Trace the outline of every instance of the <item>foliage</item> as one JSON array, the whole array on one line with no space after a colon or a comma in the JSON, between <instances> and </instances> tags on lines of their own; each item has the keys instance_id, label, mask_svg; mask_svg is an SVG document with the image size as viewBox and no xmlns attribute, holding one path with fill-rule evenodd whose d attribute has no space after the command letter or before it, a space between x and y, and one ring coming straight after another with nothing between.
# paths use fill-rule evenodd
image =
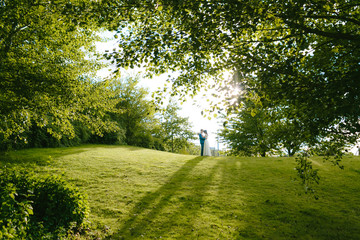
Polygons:
<instances>
[{"instance_id":1,"label":"foliage","mask_svg":"<svg viewBox=\"0 0 360 240\"><path fill-rule=\"evenodd\" d=\"M275 107L292 109L286 113L285 123L291 133L289 139L279 139L288 150L290 156L301 142L316 143L316 140L330 138L334 141L340 141L334 145L346 143L354 143L359 136L360 128L360 95L360 73L359 69L360 55L360 22L358 17L360 13L360 5L357 1L337 0L333 1L313 0L292 1L266 0L261 2L252 0L196 1L186 1L163 0L142 2L133 0L127 7L126 15L132 18L118 24L117 34L120 48L107 54L107 58L113 58L119 67L143 66L149 71L149 75L165 73L167 71L178 72L179 76L172 78L172 94L185 93L193 95L212 77L221 84L225 84L220 75L225 71L229 71L235 76L232 80L242 83L262 97L261 101L270 102ZM117 9L113 3L112 10L116 12L125 7L120 4ZM301 133L299 139L292 140L295 132ZM228 110L238 106L228 104ZM278 130L277 137L285 135ZM116 22L111 28L116 30ZM340 136L332 139L332 135Z\"/></svg>"},{"instance_id":2,"label":"foliage","mask_svg":"<svg viewBox=\"0 0 360 240\"><path fill-rule=\"evenodd\" d=\"M347 151L346 148L347 146L348 148L347 141L341 138L343 137L335 134L329 136L325 138L320 139L311 146L310 151L313 155L322 156L324 157L324 160L331 162L334 166L338 166L341 170L345 167L341 164L341 160Z\"/></svg>"},{"instance_id":3,"label":"foliage","mask_svg":"<svg viewBox=\"0 0 360 240\"><path fill-rule=\"evenodd\" d=\"M111 89L111 81L97 83L87 79L81 79L82 89L76 92L78 99L74 99L65 106L60 107L66 112L61 112L57 107L64 103L59 103L59 105L53 106L48 105L53 109L40 118L44 122L40 123L29 115L29 121L23 123L25 124L20 133L8 137L0 136L0 142L2 142L1 149L17 149L25 147L46 147L69 146L87 142L91 135L103 136L104 134L109 135L116 135L111 138L121 139L121 130L117 124L108 116L108 112L114 112L115 105L117 100L112 97L116 94ZM8 127L6 119L1 123L4 127ZM68 128L65 132L62 124L66 124ZM57 113L55 115L51 114L53 110ZM41 104L50 104L43 101ZM11 119L16 121L16 117ZM118 132L117 136L114 132ZM44 106L43 110L47 109ZM60 119L65 122L61 122Z\"/></svg>"},{"instance_id":4,"label":"foliage","mask_svg":"<svg viewBox=\"0 0 360 240\"><path fill-rule=\"evenodd\" d=\"M342 129L336 133L348 136L348 141L352 141L355 134L360 128L358 117L360 113L359 81L360 73L358 65L360 53L359 3L345 0L327 1L319 0L285 1L271 0L261 1L245 0L235 1L231 0L217 1L176 1L172 0L152 1L133 1L116 6L114 1L108 0L109 8L114 12L123 11L129 20L119 21L117 27L120 50L108 53L107 57L114 59L119 67L143 66L152 74L160 74L168 70L179 72L179 77L174 78L172 88L173 94L180 92L195 94L211 75L220 79L219 74L225 70L229 70L238 75L237 81L246 81L249 77L254 78L255 82L250 87L271 101L291 108L294 118L299 119L305 129L314 136L323 134L338 125ZM116 21L111 28L116 30Z\"/></svg>"},{"instance_id":5,"label":"foliage","mask_svg":"<svg viewBox=\"0 0 360 240\"><path fill-rule=\"evenodd\" d=\"M220 132L219 136L231 147L231 154L247 156L255 156L259 155L263 157L273 149L276 149L277 143L273 141L272 120L269 115L269 111L256 100L247 99L245 100L241 109L229 117L228 121L224 121L224 127Z\"/></svg>"},{"instance_id":6,"label":"foliage","mask_svg":"<svg viewBox=\"0 0 360 240\"><path fill-rule=\"evenodd\" d=\"M0 67L0 142L11 147L20 143L28 143L27 132L31 129L38 128L42 132L46 132L56 139L75 137L74 121L85 125L93 132L100 135L104 132L116 129L115 125L103 118L105 112L109 110L113 104L109 99L106 83L95 84L89 79L101 65L97 62L98 58L94 51L94 43L98 38L93 30L98 29L93 20L88 18L92 5L83 0L67 2L63 1L55 3L50 1L44 2L19 0L15 1L5 0L0 3L0 56L1 60Z\"/></svg>"},{"instance_id":7,"label":"foliage","mask_svg":"<svg viewBox=\"0 0 360 240\"><path fill-rule=\"evenodd\" d=\"M247 89L245 85L242 85L242 92L240 96L237 96L237 104L242 107L231 108L227 110L227 115L221 116L224 120L223 128L219 133L222 138L232 149L232 154L249 156L254 155L259 155L263 156L267 153L279 152L282 156L283 151L286 150L288 156L292 156L307 144L314 145L316 138L310 134L298 119L291 115L292 110L287 106L275 104L269 101L264 97L259 95L254 91Z\"/></svg>"},{"instance_id":8,"label":"foliage","mask_svg":"<svg viewBox=\"0 0 360 240\"><path fill-rule=\"evenodd\" d=\"M189 123L189 118L180 117L178 112L180 108L175 102L171 101L169 103L160 115L160 123L161 129L155 134L158 138L162 139L166 149L171 152L179 152L183 149L190 146L190 140L197 139L194 137L195 133L191 129L192 127L190 121Z\"/></svg>"},{"instance_id":9,"label":"foliage","mask_svg":"<svg viewBox=\"0 0 360 240\"><path fill-rule=\"evenodd\" d=\"M316 136L313 136L312 134L296 116L292 115L293 109L292 109L285 105L278 105L270 103L269 109L269 113L272 127L271 128L271 135L272 140L282 152L285 150L288 156L293 156L303 148L306 146L312 145L316 140Z\"/></svg>"},{"instance_id":10,"label":"foliage","mask_svg":"<svg viewBox=\"0 0 360 240\"><path fill-rule=\"evenodd\" d=\"M88 142L90 135L90 129L86 126L82 125L80 122L76 121L72 123L75 132L74 137L68 136L62 136L60 140L56 138L49 133L45 127L40 127L33 123L31 125L28 131L27 131L22 134L27 141L27 143L21 142L21 141L16 144L9 143L8 145L3 145L3 150L27 148L55 147L72 146L79 145L79 144Z\"/></svg>"},{"instance_id":11,"label":"foliage","mask_svg":"<svg viewBox=\"0 0 360 240\"><path fill-rule=\"evenodd\" d=\"M29 199L32 194L32 189L28 188L27 191L19 191L17 184L23 185L28 183L26 179L22 176L18 176L16 181L14 184L13 179L14 177L7 174L11 171L6 170L1 172L0 179L0 204L1 209L0 214L0 239L25 239L29 230L28 222L30 217L33 213L32 201ZM24 188L28 187L26 184Z\"/></svg>"},{"instance_id":12,"label":"foliage","mask_svg":"<svg viewBox=\"0 0 360 240\"><path fill-rule=\"evenodd\" d=\"M151 101L147 99L148 91L139 85L139 76L133 77L128 76L120 79L115 79L113 89L116 93L115 99L117 99L117 103L116 106L117 112L111 114L111 118L119 124L124 130L124 140L127 145L139 146L148 148L152 148L156 147L154 142L156 141L152 136L151 132L153 127L155 108Z\"/></svg>"},{"instance_id":13,"label":"foliage","mask_svg":"<svg viewBox=\"0 0 360 240\"><path fill-rule=\"evenodd\" d=\"M91 135L88 141L82 142L83 143L88 143L107 144L118 144L120 145L125 144L125 130L120 127L116 130L117 131L105 133L101 136L99 136L95 134Z\"/></svg>"},{"instance_id":14,"label":"foliage","mask_svg":"<svg viewBox=\"0 0 360 240\"><path fill-rule=\"evenodd\" d=\"M318 175L318 169L314 169L312 163L309 159L309 157L308 153L304 152L297 157L296 158L297 167L295 168L301 180L301 182L305 189L305 192L308 193L314 194L315 200L319 197L315 194L315 190L313 186L315 183L319 184L320 177Z\"/></svg>"},{"instance_id":15,"label":"foliage","mask_svg":"<svg viewBox=\"0 0 360 240\"><path fill-rule=\"evenodd\" d=\"M80 194L79 190L71 186L59 177L55 176L44 176L40 177L29 173L24 170L20 171L6 168L0 173L1 211L1 219L0 221L2 238L9 239L37 239L51 236L56 237L61 237L66 235L69 230L78 231L85 225L84 219L88 216L89 211L86 198Z\"/></svg>"},{"instance_id":16,"label":"foliage","mask_svg":"<svg viewBox=\"0 0 360 240\"><path fill-rule=\"evenodd\" d=\"M201 147L200 145L196 145L196 144L192 142L188 142L187 146L183 146L185 147L178 153L184 154L195 155L200 155Z\"/></svg>"},{"instance_id":17,"label":"foliage","mask_svg":"<svg viewBox=\"0 0 360 240\"><path fill-rule=\"evenodd\" d=\"M286 151L288 156L294 156L296 152L298 152L301 148L301 146L304 146L308 140L303 133L301 128L296 120L280 119L274 125L273 134L272 139L273 137L274 141L278 143L278 147L279 149L284 148Z\"/></svg>"}]
</instances>

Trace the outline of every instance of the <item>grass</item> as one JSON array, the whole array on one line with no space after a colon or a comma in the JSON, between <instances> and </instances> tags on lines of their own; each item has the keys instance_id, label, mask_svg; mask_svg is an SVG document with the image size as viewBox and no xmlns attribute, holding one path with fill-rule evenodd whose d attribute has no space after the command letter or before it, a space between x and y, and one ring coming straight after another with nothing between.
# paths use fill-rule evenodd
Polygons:
<instances>
[{"instance_id":1,"label":"grass","mask_svg":"<svg viewBox=\"0 0 360 240\"><path fill-rule=\"evenodd\" d=\"M328 239L360 239L360 158L352 156L345 157L343 163L345 171L323 162L321 158L313 158L314 166L320 169L321 183L316 189L320 199L316 200L311 196L305 194L298 181L294 181L296 174L294 170L295 162L293 158L246 158L224 157L203 157L174 154L133 147L121 146L86 145L81 147L44 149L31 149L11 152L0 157L0 167L7 165L31 168L40 174L61 174L88 195L91 212L90 220L99 230L106 225L108 239Z\"/></svg>"}]
</instances>

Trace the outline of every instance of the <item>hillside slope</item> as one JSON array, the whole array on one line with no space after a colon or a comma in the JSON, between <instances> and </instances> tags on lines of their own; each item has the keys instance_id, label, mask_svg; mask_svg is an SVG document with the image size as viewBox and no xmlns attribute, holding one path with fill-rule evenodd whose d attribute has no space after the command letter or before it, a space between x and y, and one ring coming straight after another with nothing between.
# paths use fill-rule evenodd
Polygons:
<instances>
[{"instance_id":1,"label":"hillside slope","mask_svg":"<svg viewBox=\"0 0 360 240\"><path fill-rule=\"evenodd\" d=\"M358 157L346 157L343 161L346 170L341 170L323 162L321 158L313 158L314 162L320 170L321 183L317 188L319 200L305 194L298 181L294 181L296 174L294 170L295 162L293 158L246 158L224 157L204 157L174 154L146 149L124 146L87 145L73 148L33 149L12 152L0 157L2 167L6 165L18 165L33 169L40 173L61 174L88 195L91 209L90 221L101 229L105 224L108 228L109 239L185 239L360 239L360 162Z\"/></svg>"}]
</instances>

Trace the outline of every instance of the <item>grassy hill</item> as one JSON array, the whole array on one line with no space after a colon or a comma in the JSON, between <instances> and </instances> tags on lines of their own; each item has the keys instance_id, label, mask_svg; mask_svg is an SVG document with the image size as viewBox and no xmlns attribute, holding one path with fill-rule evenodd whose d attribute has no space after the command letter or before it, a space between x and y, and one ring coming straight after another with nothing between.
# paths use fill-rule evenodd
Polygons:
<instances>
[{"instance_id":1,"label":"grassy hill","mask_svg":"<svg viewBox=\"0 0 360 240\"><path fill-rule=\"evenodd\" d=\"M293 158L246 158L224 157L203 157L174 154L133 147L121 146L86 145L81 147L46 149L31 149L11 152L0 157L0 167L18 165L33 169L40 174L61 174L88 195L91 211L90 221L100 230L106 226L108 239L328 239L360 239L360 158L349 156L343 160L345 171L323 162L321 158L313 158L314 166L320 169L321 183L317 188L319 200L305 194L300 184L296 181L295 162Z\"/></svg>"}]
</instances>

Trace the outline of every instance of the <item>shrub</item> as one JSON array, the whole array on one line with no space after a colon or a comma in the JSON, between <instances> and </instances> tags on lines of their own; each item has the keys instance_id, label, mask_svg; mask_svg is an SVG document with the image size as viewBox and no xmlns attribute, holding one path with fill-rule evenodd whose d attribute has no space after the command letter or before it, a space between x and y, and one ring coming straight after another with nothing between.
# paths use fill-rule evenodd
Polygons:
<instances>
[{"instance_id":1,"label":"shrub","mask_svg":"<svg viewBox=\"0 0 360 240\"><path fill-rule=\"evenodd\" d=\"M151 134L151 133L146 131L142 132L140 130L139 132L135 132L133 135L127 136L126 141L127 144L131 146L136 146L140 147L153 149L154 147L154 138Z\"/></svg>"},{"instance_id":2,"label":"shrub","mask_svg":"<svg viewBox=\"0 0 360 240\"><path fill-rule=\"evenodd\" d=\"M60 238L65 236L69 230L78 231L84 226L84 221L88 214L88 205L85 197L81 195L78 189L71 186L58 176L49 176L41 177L23 170L21 171L6 169L0 173L0 239L31 239Z\"/></svg>"},{"instance_id":3,"label":"shrub","mask_svg":"<svg viewBox=\"0 0 360 240\"><path fill-rule=\"evenodd\" d=\"M89 143L100 144L119 144L121 145L125 143L125 131L122 129L120 129L116 132L112 132L104 133L103 136L99 136L94 134L90 136L89 140L88 141Z\"/></svg>"},{"instance_id":4,"label":"shrub","mask_svg":"<svg viewBox=\"0 0 360 240\"><path fill-rule=\"evenodd\" d=\"M22 175L15 173L9 174L9 171L5 171L0 173L0 239L21 239L25 238L29 229L28 220L29 222L29 216L33 214L30 196L32 192L28 185L27 179ZM22 190L27 188L27 191Z\"/></svg>"},{"instance_id":5,"label":"shrub","mask_svg":"<svg viewBox=\"0 0 360 240\"><path fill-rule=\"evenodd\" d=\"M165 151L165 147L163 141L161 139L154 137L153 138L154 144L153 148L157 150L164 151Z\"/></svg>"}]
</instances>

